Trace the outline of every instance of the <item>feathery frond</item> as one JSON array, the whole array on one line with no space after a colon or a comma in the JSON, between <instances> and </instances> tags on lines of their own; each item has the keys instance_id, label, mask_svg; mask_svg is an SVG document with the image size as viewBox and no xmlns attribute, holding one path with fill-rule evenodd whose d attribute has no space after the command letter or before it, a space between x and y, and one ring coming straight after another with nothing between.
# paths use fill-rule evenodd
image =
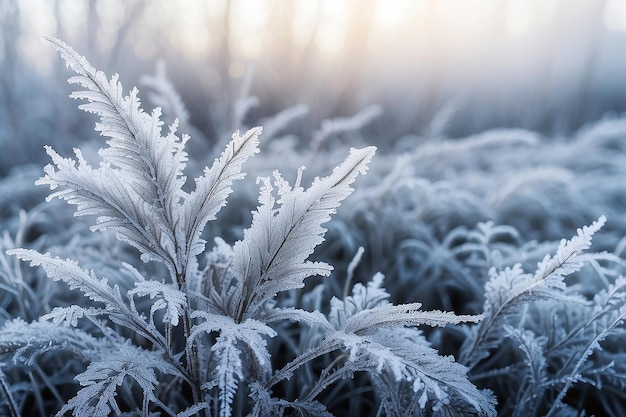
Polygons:
<instances>
[{"instance_id":1,"label":"feathery frond","mask_svg":"<svg viewBox=\"0 0 626 417\"><path fill-rule=\"evenodd\" d=\"M231 317L196 311L192 314L192 318L204 318L203 322L194 326L188 342L189 348L195 339L204 333L216 332L220 333L211 349L217 357L217 363L212 384L218 386L220 393L220 417L228 417L232 414L231 405L238 386L238 381L244 378L243 369L250 368L245 366L242 356L244 351L248 352L262 370L269 371L270 367L270 356L267 350L267 342L263 336L273 337L277 335L273 329L254 319L249 319L238 324ZM238 344L245 346L245 350L238 346Z\"/></svg>"},{"instance_id":2,"label":"feathery frond","mask_svg":"<svg viewBox=\"0 0 626 417\"><path fill-rule=\"evenodd\" d=\"M542 261L538 263L536 272L532 274L525 273L519 264L496 273L495 267L490 270L490 279L485 286L484 319L479 323L465 342L461 351L461 361L469 366L473 366L488 355L490 350L498 346L505 334L499 330L504 320L513 316L510 313L527 302L540 299L553 299L563 301L582 302L581 298L562 293L566 286L563 280L565 276L579 270L583 265L578 258L581 252L589 248L593 234L599 230L606 222L606 218L602 215L597 221L577 231L577 235L568 241L563 238L554 256L546 255Z\"/></svg>"},{"instance_id":3,"label":"feathery frond","mask_svg":"<svg viewBox=\"0 0 626 417\"><path fill-rule=\"evenodd\" d=\"M91 168L83 158L80 151L76 150L77 161L61 158L51 147L46 147L54 163L46 167L46 175L36 182L56 190L49 198L59 197L79 206L76 215L97 215L96 229L113 228L121 239L140 250L143 260L158 260L167 265L179 285L184 281L188 263L205 248L200 236L207 222L213 219L232 190L232 182L243 177L240 165L256 152L261 128L250 129L243 137L236 132L222 155L204 175L196 180L196 190L189 195L182 189L186 179L183 173L187 159L184 147L189 137L184 135L180 138L176 135L177 121L172 125L167 135L161 136L160 108L155 109L150 116L141 109L137 89L133 89L128 96L124 96L117 76L107 79L104 73L95 69L81 56L62 41L48 38L66 61L68 66L79 75L69 78L69 83L81 85L85 90L72 93L71 97L88 101L78 107L100 116L101 120L96 126L96 130L109 137L108 146L100 151L103 162L98 169Z\"/></svg>"},{"instance_id":4,"label":"feathery frond","mask_svg":"<svg viewBox=\"0 0 626 417\"><path fill-rule=\"evenodd\" d=\"M211 168L206 168L203 176L196 178L196 189L185 198L182 206L185 236L183 241L187 242L187 249L186 260L202 252L206 243L200 239L200 235L207 222L214 219L219 210L226 204L226 199L232 191L231 185L236 180L243 178L245 174L241 172L242 164L250 157L258 152L259 137L263 129L258 127L249 130L241 137L238 131L233 134L232 139L220 157L216 159Z\"/></svg>"},{"instance_id":5,"label":"feathery frond","mask_svg":"<svg viewBox=\"0 0 626 417\"><path fill-rule=\"evenodd\" d=\"M159 383L155 370L165 374L177 375L177 370L163 360L158 354L125 343L116 345L106 356L90 363L85 371L75 377L82 387L74 397L57 413L58 417L72 410L74 416L108 416L113 412L118 415L122 413L115 399L117 388L124 383L126 378L132 379L141 389L143 393L142 412L145 416L148 411L149 403L155 400L154 391Z\"/></svg>"},{"instance_id":6,"label":"feathery frond","mask_svg":"<svg viewBox=\"0 0 626 417\"><path fill-rule=\"evenodd\" d=\"M320 243L326 230L321 225L329 220L342 200L352 192L351 184L359 173L364 174L376 148L370 147L359 150L353 148L347 160L337 167L330 176L321 179L316 178L310 188L306 190L300 186L299 179L293 188L277 172L273 173L279 199L275 199L269 178L262 178L263 185L259 199L260 206L253 214L252 226L244 232L244 238L235 244L234 249L235 255L233 269L239 277L236 296L236 310L233 315L240 322L253 313L265 302L279 292L302 287L304 279L312 275L328 275L332 268L324 263L306 261Z\"/></svg>"}]
</instances>

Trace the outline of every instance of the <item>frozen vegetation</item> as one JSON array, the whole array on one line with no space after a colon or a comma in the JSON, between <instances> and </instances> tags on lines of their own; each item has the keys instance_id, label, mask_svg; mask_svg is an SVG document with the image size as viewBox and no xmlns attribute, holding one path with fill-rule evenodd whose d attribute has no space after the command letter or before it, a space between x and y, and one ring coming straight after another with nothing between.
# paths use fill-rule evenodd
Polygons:
<instances>
[{"instance_id":1,"label":"frozen vegetation","mask_svg":"<svg viewBox=\"0 0 626 417\"><path fill-rule=\"evenodd\" d=\"M352 116L327 119L305 139L283 133L291 123L307 117L308 107L296 105L246 127L255 99L245 91L233 104L233 129L226 138L210 141L192 123L187 108L162 67L142 78L142 91L121 86L125 75L106 75L61 40L47 39L69 67L72 96L90 116L102 138L82 142L72 152L55 131L46 142L46 160L40 164L4 164L0 188L0 214L4 229L0 247L0 414L12 416L58 415L91 416L543 416L624 415L626 411L626 282L623 257L626 246L626 120L612 116L587 125L570 135L554 138L523 129L495 129L464 138L445 138L445 126L455 110L445 107L431 124L429 137L408 136L378 150L363 141L359 133L386 110L378 106L366 107Z\"/></svg>"}]
</instances>

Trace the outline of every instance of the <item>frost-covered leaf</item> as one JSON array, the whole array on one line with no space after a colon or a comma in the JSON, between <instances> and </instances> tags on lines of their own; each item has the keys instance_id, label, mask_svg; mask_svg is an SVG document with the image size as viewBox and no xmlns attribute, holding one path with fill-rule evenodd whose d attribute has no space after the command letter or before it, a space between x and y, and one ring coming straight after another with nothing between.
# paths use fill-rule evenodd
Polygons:
<instances>
[{"instance_id":1,"label":"frost-covered leaf","mask_svg":"<svg viewBox=\"0 0 626 417\"><path fill-rule=\"evenodd\" d=\"M152 280L142 280L135 283L135 287L128 291L128 297L132 300L134 296L142 297L143 296L149 296L153 301L151 305L150 314L151 320L154 321L154 313L162 308L165 312L163 319L163 323L169 323L173 326L177 326L179 322L179 318L184 312L187 306L187 299L186 295L172 284L166 284Z\"/></svg>"},{"instance_id":2,"label":"frost-covered leaf","mask_svg":"<svg viewBox=\"0 0 626 417\"><path fill-rule=\"evenodd\" d=\"M309 112L309 108L303 104L297 104L261 121L264 131L264 136L266 139L273 139L294 120L304 116Z\"/></svg>"},{"instance_id":3,"label":"frost-covered leaf","mask_svg":"<svg viewBox=\"0 0 626 417\"><path fill-rule=\"evenodd\" d=\"M242 137L238 131L233 134L232 138L219 158L215 160L211 168L206 168L203 176L195 179L196 189L185 198L182 209L184 226L182 229L185 233L184 240L179 237L179 241L186 243L189 256L195 256L203 251L205 243L200 237L201 232L208 221L213 220L218 212L226 203L226 199L232 191L232 183L236 180L243 178L245 174L241 172L242 164L249 158L258 152L259 137L262 131L260 127L249 129Z\"/></svg>"},{"instance_id":4,"label":"frost-covered leaf","mask_svg":"<svg viewBox=\"0 0 626 417\"><path fill-rule=\"evenodd\" d=\"M166 262L174 255L171 251L172 246L162 234L162 228L154 228L160 222L156 211L152 209L114 169L105 164L96 170L89 166L79 150L75 150L77 160L61 157L50 147L45 147L53 163L44 168L46 175L38 180L36 184L49 185L52 191L47 200L57 197L77 206L76 216L91 215L97 216L97 223L91 230L113 229L119 239L139 249L145 258Z\"/></svg>"},{"instance_id":5,"label":"frost-covered leaf","mask_svg":"<svg viewBox=\"0 0 626 417\"><path fill-rule=\"evenodd\" d=\"M311 326L319 326L326 331L330 331L334 329L322 312L316 311L311 312L295 308L275 308L263 316L263 320L267 323L286 320L295 321Z\"/></svg>"},{"instance_id":6,"label":"frost-covered leaf","mask_svg":"<svg viewBox=\"0 0 626 417\"><path fill-rule=\"evenodd\" d=\"M285 414L286 409L290 408L298 411L301 415L313 417L334 417L321 402L313 400L297 401L290 401L278 398L272 396L270 391L257 382L250 384L250 396L254 402L254 406L253 410L247 417L281 416Z\"/></svg>"},{"instance_id":7,"label":"frost-covered leaf","mask_svg":"<svg viewBox=\"0 0 626 417\"><path fill-rule=\"evenodd\" d=\"M366 333L371 330L386 328L403 327L412 327L421 325L436 326L445 326L448 324L458 324L464 322L478 322L482 316L476 315L457 315L453 312L433 311L421 311L421 303L411 303L409 304L394 305L388 304L360 311L346 319L342 327L345 332L359 334Z\"/></svg>"},{"instance_id":8,"label":"frost-covered leaf","mask_svg":"<svg viewBox=\"0 0 626 417\"><path fill-rule=\"evenodd\" d=\"M478 322L482 316L456 315L452 312L432 311L421 311L421 303L413 303L397 305L391 305L387 299L391 296L382 286L384 276L378 272L366 286L360 283L355 284L351 295L342 300L335 297L331 300L331 310L329 316L330 322L337 328L349 333L361 334L376 329L400 327L413 327L421 325L442 326L464 322Z\"/></svg>"},{"instance_id":9,"label":"frost-covered leaf","mask_svg":"<svg viewBox=\"0 0 626 417\"><path fill-rule=\"evenodd\" d=\"M140 82L145 85L153 89L154 93L149 95L149 99L156 105L162 108L165 114L170 116L179 120L183 126L189 121L189 114L180 96L167 76L166 67L164 61L157 61L156 71L154 75L145 75L141 77Z\"/></svg>"},{"instance_id":10,"label":"frost-covered leaf","mask_svg":"<svg viewBox=\"0 0 626 417\"><path fill-rule=\"evenodd\" d=\"M15 362L21 362L32 365L38 356L46 352L63 350L70 352L83 360L88 361L98 357L100 351L108 349L108 343L91 335L80 329L62 326L42 320L28 323L18 318L6 322L0 329L0 355L10 354Z\"/></svg>"},{"instance_id":11,"label":"frost-covered leaf","mask_svg":"<svg viewBox=\"0 0 626 417\"><path fill-rule=\"evenodd\" d=\"M104 303L106 311L112 321L123 326L152 341L155 345L167 350L167 343L164 337L151 323L147 323L134 308L129 307L124 301L117 285L111 287L105 278L101 279L97 278L94 272L85 270L79 267L77 262L69 259L64 260L57 257L52 257L48 254L41 254L35 250L21 249L17 249L6 252L26 261L30 261L31 265L41 265L49 277L55 280L62 280L72 289L79 289L85 297L95 302ZM83 310L83 315L88 310ZM70 321L72 320L70 313Z\"/></svg>"},{"instance_id":12,"label":"frost-covered leaf","mask_svg":"<svg viewBox=\"0 0 626 417\"><path fill-rule=\"evenodd\" d=\"M69 78L69 83L81 85L85 90L73 92L71 97L88 101L78 107L100 116L101 120L96 126L96 130L109 137L108 147L99 151L104 163L97 169L90 168L78 153L79 167L74 169L74 161L62 159L49 148L48 152L52 157L57 169L51 164L46 169L46 175L39 180L37 184L47 184L53 189L60 188L50 196L56 196L78 205L78 215L97 215L98 228L113 228L123 240L139 249L146 258L167 262L171 270L179 267L175 250L176 244L173 230L178 221L179 203L183 195L181 188L186 180L182 173L187 157L183 147L188 137L179 138L175 135L176 125L170 126L170 132L165 136L161 136L160 108L149 115L141 109L137 89L133 90L125 97L117 75L108 80L105 74L95 69L81 56L61 40L48 38L66 61L67 65L79 75Z\"/></svg>"},{"instance_id":13,"label":"frost-covered leaf","mask_svg":"<svg viewBox=\"0 0 626 417\"><path fill-rule=\"evenodd\" d=\"M376 273L365 287L361 282L354 285L352 291L352 295L346 296L343 301L333 296L330 302L331 308L329 315L329 320L335 327L339 328L345 323L346 319L361 311L384 305L389 304L390 295L383 286L384 275L380 273Z\"/></svg>"},{"instance_id":14,"label":"frost-covered leaf","mask_svg":"<svg viewBox=\"0 0 626 417\"><path fill-rule=\"evenodd\" d=\"M349 157L327 177L321 179L316 178L310 188L306 190L300 186L299 179L293 188L276 171L274 175L279 199L275 200L269 178L264 178L259 200L260 205L254 213L251 227L244 232L244 238L234 245L235 256L233 268L240 278L237 289L234 317L240 321L257 310L263 303L273 297L279 292L302 287L304 279L312 275L327 276L332 268L324 263L307 261L307 259L322 241L326 230L321 225L329 220L342 200L352 192L351 184L359 173L365 173L369 162L374 154L375 147L360 149L352 149Z\"/></svg>"},{"instance_id":15,"label":"frost-covered leaf","mask_svg":"<svg viewBox=\"0 0 626 417\"><path fill-rule=\"evenodd\" d=\"M209 408L209 404L205 402L199 402L181 412L176 414L176 417L192 417L197 415L197 413L203 410L208 410Z\"/></svg>"},{"instance_id":16,"label":"frost-covered leaf","mask_svg":"<svg viewBox=\"0 0 626 417\"><path fill-rule=\"evenodd\" d=\"M421 392L418 403L420 409L424 408L429 399L435 404L448 402L451 390L480 413L491 416L495 415L494 401L491 396L478 390L468 379L466 367L455 362L452 357L442 357L430 346L415 327L423 324L442 326L448 324L479 320L481 316L457 316L452 313L436 311L421 311L419 303L393 306L388 300L389 295L382 286L383 274L376 274L368 285L356 284L351 295L342 300L332 299L329 324L335 327L335 331L328 331L324 340L315 347L303 353L274 374L267 386L290 377L297 368L320 356L342 349L349 353L347 362L332 372L326 371L306 398L313 398L338 379L351 376L353 372L362 371L369 372L375 381L384 373L390 375L394 384L409 383L415 393ZM382 398L387 398L386 392L381 392Z\"/></svg>"},{"instance_id":17,"label":"frost-covered leaf","mask_svg":"<svg viewBox=\"0 0 626 417\"><path fill-rule=\"evenodd\" d=\"M579 256L582 252L590 247L592 235L601 228L607 220L603 215L596 222L577 230L577 235L568 241L563 238L554 256L546 255L542 261L538 263L537 270L534 274L525 273L520 264L508 267L499 272L492 268L489 273L490 279L485 286L484 318L466 340L461 350L461 361L471 367L488 355L490 350L498 346L505 334L502 325L521 305L530 301L542 299L550 299L564 301L583 302L582 298L563 293L566 285L563 280L565 276L579 270L583 265Z\"/></svg>"},{"instance_id":18,"label":"frost-covered leaf","mask_svg":"<svg viewBox=\"0 0 626 417\"><path fill-rule=\"evenodd\" d=\"M485 415L495 416L495 399L485 393L478 390L467 378L467 368L460 364L455 362L453 358L439 355L437 351L428 346L423 340L417 339L406 331L400 331L396 329L383 329L366 336L360 336L338 332L336 336L350 353L347 366L355 371L367 371L376 376L382 372L387 372L392 375L397 383L405 381L410 383L414 392L422 392L419 408L424 409L428 400L433 401L435 405L448 402L452 391L470 404L476 411Z\"/></svg>"},{"instance_id":19,"label":"frost-covered leaf","mask_svg":"<svg viewBox=\"0 0 626 417\"><path fill-rule=\"evenodd\" d=\"M119 289L117 286L110 287L106 279L98 279L93 271L88 271L79 267L77 262L69 259L64 260L57 257L53 257L48 254L42 254L34 250L24 249L15 249L6 252L24 261L30 261L31 266L42 266L49 277L55 280L62 280L68 285L70 289L78 289L88 298L93 301L103 303L111 310L117 310L123 303Z\"/></svg>"},{"instance_id":20,"label":"frost-covered leaf","mask_svg":"<svg viewBox=\"0 0 626 417\"><path fill-rule=\"evenodd\" d=\"M59 39L48 39L61 54L68 66L79 75L69 78L70 83L80 85L84 90L74 92L70 97L87 100L80 109L100 115L101 120L96 126L96 130L109 137L106 147L99 151L102 161L98 169L91 168L83 158L80 151L76 149L76 160L63 158L48 146L47 150L54 163L45 168L46 175L38 180L37 184L49 185L53 192L49 198L59 197L77 205L77 215L97 215L95 229L113 228L119 238L139 250L144 261L153 260L164 262L170 271L172 283L183 284L197 255L204 250L204 242L200 236L207 222L214 219L220 208L224 206L234 180L242 178L241 165L258 150L258 137L263 129L259 127L251 129L241 137L237 131L220 157L195 181L196 189L188 194L182 188L186 181L183 171L188 157L184 149L188 136L177 137L176 133L178 122L174 123L164 136L161 132L160 108L147 115L141 108L137 89L132 89L126 97L116 75L109 80L105 74L91 66L86 59Z\"/></svg>"},{"instance_id":21,"label":"frost-covered leaf","mask_svg":"<svg viewBox=\"0 0 626 417\"><path fill-rule=\"evenodd\" d=\"M108 354L97 360L91 362L85 371L75 377L82 387L74 397L58 412L58 417L72 410L74 416L107 416L112 413L119 414L122 412L116 402L117 388L125 383L126 378L133 380L141 389L143 393L142 412L147 414L149 403L155 400L154 391L159 384L155 371L165 374L178 375L177 370L162 358L158 353L146 350L125 343L116 345Z\"/></svg>"},{"instance_id":22,"label":"frost-covered leaf","mask_svg":"<svg viewBox=\"0 0 626 417\"><path fill-rule=\"evenodd\" d=\"M467 378L467 369L449 357L442 357L419 336L419 332L410 328L424 324L432 326L444 326L451 323L474 322L480 320L481 316L456 315L450 312L432 311L421 311L419 303L396 305L390 304L387 300L389 295L382 286L383 278L382 274L377 274L367 286L356 284L351 295L342 301L334 298L331 303L331 322L336 326L338 331L329 335L329 339L338 341L350 352L349 367L355 370L372 372L374 376L384 370L392 375L397 382L406 381L411 383L415 392L424 391L418 406L423 409L429 396L437 402L445 403L448 399L448 389L452 389L474 407L478 411L491 415L495 415L493 399L480 392Z\"/></svg>"},{"instance_id":23,"label":"frost-covered leaf","mask_svg":"<svg viewBox=\"0 0 626 417\"><path fill-rule=\"evenodd\" d=\"M107 314L106 309L94 308L86 308L76 305L72 305L67 307L55 307L52 311L41 316L41 320L48 320L53 322L51 323L60 324L70 327L76 327L80 319L86 316L91 317Z\"/></svg>"},{"instance_id":24,"label":"frost-covered leaf","mask_svg":"<svg viewBox=\"0 0 626 417\"><path fill-rule=\"evenodd\" d=\"M523 380L520 381L522 389L518 390L523 397L518 403L516 411L517 415L536 415L537 409L547 387L548 378L547 373L547 362L545 348L547 337L538 337L530 330L522 331L509 326L505 326L505 331L508 337L514 341L523 355L524 361L527 368Z\"/></svg>"},{"instance_id":25,"label":"frost-covered leaf","mask_svg":"<svg viewBox=\"0 0 626 417\"><path fill-rule=\"evenodd\" d=\"M575 330L574 335L583 330L592 329L590 337L581 344L577 345L573 355L568 360L565 367L559 371L561 387L546 417L556 415L567 405L563 401L570 388L577 383L584 380L583 369L593 353L603 349L601 344L612 334L623 334L623 325L626 320L626 305L624 301L626 297L626 278L620 277L595 299L596 304L590 317L583 326ZM569 334L566 340L571 338L573 334Z\"/></svg>"},{"instance_id":26,"label":"frost-covered leaf","mask_svg":"<svg viewBox=\"0 0 626 417\"><path fill-rule=\"evenodd\" d=\"M244 378L243 370L247 368L242 361L242 352L248 352L253 358L261 369L270 370L270 358L267 348L267 342L264 336L273 337L277 334L273 329L252 318L238 324L230 317L195 310L190 317L195 318L201 318L206 320L195 325L188 341L189 346L198 337L204 333L217 332L218 334L216 341L211 348L217 358L217 365L213 373L213 384L218 386L220 393L220 417L229 417L232 412L231 405L238 386L238 382ZM245 350L242 350L241 345L245 346Z\"/></svg>"},{"instance_id":27,"label":"frost-covered leaf","mask_svg":"<svg viewBox=\"0 0 626 417\"><path fill-rule=\"evenodd\" d=\"M376 104L363 109L356 114L350 117L342 118L327 119L323 121L319 130L315 132L311 141L311 148L315 151L319 151L329 137L348 132L357 131L370 123L382 114L382 108Z\"/></svg>"}]
</instances>

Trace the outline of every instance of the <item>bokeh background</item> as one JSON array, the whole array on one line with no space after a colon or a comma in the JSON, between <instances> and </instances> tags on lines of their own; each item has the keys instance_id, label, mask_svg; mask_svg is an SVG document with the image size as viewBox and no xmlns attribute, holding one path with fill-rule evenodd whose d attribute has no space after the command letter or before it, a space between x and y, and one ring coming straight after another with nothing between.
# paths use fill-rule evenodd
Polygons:
<instances>
[{"instance_id":1,"label":"bokeh background","mask_svg":"<svg viewBox=\"0 0 626 417\"><path fill-rule=\"evenodd\" d=\"M210 0L3 0L0 4L0 144L4 150L0 169L44 157L40 146L52 136L80 137L82 123L75 121L74 103L64 98L69 90L63 80L68 76L61 61L41 37L60 37L104 71L121 73L126 86L139 85L141 75L154 73L159 59L164 62L168 76L186 104L191 124L210 139L226 134L237 120L235 102L244 95L256 97L243 121L250 124L297 104L308 106L308 115L292 127L304 141L325 118L350 116L371 105L379 105L383 113L363 131L368 143L391 147L404 136L442 134L455 138L497 127L522 127L550 135L568 134L588 122L612 113L622 114L626 105L626 58L626 3L618 0Z\"/></svg>"}]
</instances>

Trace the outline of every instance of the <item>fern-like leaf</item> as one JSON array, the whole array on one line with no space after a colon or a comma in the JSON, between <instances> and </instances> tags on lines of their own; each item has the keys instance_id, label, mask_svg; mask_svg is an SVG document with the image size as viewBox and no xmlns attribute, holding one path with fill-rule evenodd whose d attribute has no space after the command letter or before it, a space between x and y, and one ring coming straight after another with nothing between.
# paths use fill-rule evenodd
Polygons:
<instances>
[{"instance_id":1,"label":"fern-like leaf","mask_svg":"<svg viewBox=\"0 0 626 417\"><path fill-rule=\"evenodd\" d=\"M145 337L157 346L167 351L167 342L161 333L152 324L145 321L137 311L126 305L117 285L111 287L106 279L98 279L93 271L88 271L79 267L77 262L68 259L64 260L57 257L52 257L48 254L42 254L34 250L16 249L6 252L28 262L29 260L32 266L41 265L49 277L55 280L60 280L66 283L70 289L77 289L82 292L84 296L93 301L103 303L109 318L116 323L128 328ZM65 319L72 321L71 315ZM82 312L84 316L86 310Z\"/></svg>"},{"instance_id":2,"label":"fern-like leaf","mask_svg":"<svg viewBox=\"0 0 626 417\"><path fill-rule=\"evenodd\" d=\"M234 247L235 256L233 268L240 278L237 289L234 317L240 322L253 313L266 301L273 297L279 292L302 287L304 279L312 275L330 275L331 267L324 263L306 261L316 246L321 243L326 230L321 225L329 220L342 200L352 192L351 184L359 173L365 173L369 162L374 154L375 147L360 149L352 149L349 157L327 177L315 180L309 189L304 190L297 181L293 188L276 172L274 173L279 199L275 200L269 178L264 178L259 201L261 205L254 213L251 227L245 231L243 240L236 243Z\"/></svg>"},{"instance_id":3,"label":"fern-like leaf","mask_svg":"<svg viewBox=\"0 0 626 417\"><path fill-rule=\"evenodd\" d=\"M218 386L220 393L220 417L229 417L232 411L231 406L233 399L238 387L238 381L244 378L243 369L247 368L241 360L242 351L238 344L245 345L260 368L269 371L270 367L270 357L267 351L267 342L263 336L275 337L277 333L273 329L254 319L249 319L241 323L236 323L231 317L196 311L190 317L206 319L202 322L194 326L188 342L189 348L195 339L204 333L219 332L216 342L211 349L218 359L213 384Z\"/></svg>"},{"instance_id":4,"label":"fern-like leaf","mask_svg":"<svg viewBox=\"0 0 626 417\"><path fill-rule=\"evenodd\" d=\"M351 296L347 296L343 301L335 297L331 299L330 323L337 328L347 333L364 334L370 331L384 328L415 327L423 324L431 326L444 326L448 324L458 324L464 322L477 322L483 317L479 315L456 315L452 312L432 311L420 311L421 303L415 303L396 305L391 305L387 299L391 296L382 286L384 278L383 274L377 273L365 287L361 282L354 285Z\"/></svg>"},{"instance_id":5,"label":"fern-like leaf","mask_svg":"<svg viewBox=\"0 0 626 417\"><path fill-rule=\"evenodd\" d=\"M172 280L180 285L184 282L189 265L204 248L204 241L199 238L206 223L214 218L230 193L233 181L244 176L241 172L241 165L256 152L261 128L252 129L240 137L237 131L219 159L196 181L196 190L189 194L182 190L186 180L183 172L188 158L184 148L189 136L177 137L176 132L178 122L173 123L166 135L161 134L161 112L158 107L150 114L145 113L140 106L137 89L132 89L126 97L116 75L109 80L105 74L91 66L86 59L60 40L48 38L76 74L68 82L79 85L84 89L71 93L72 98L87 100L78 108L99 115L101 120L96 125L96 130L109 137L108 146L99 152L103 162L98 169L90 167L77 149L76 160L62 158L48 146L53 163L45 168L46 175L36 182L41 185L49 185L54 192L48 198L60 197L78 206L77 215L97 215L97 224L94 229L113 228L119 238L138 249L144 261L153 260L164 262L172 273Z\"/></svg>"},{"instance_id":6,"label":"fern-like leaf","mask_svg":"<svg viewBox=\"0 0 626 417\"><path fill-rule=\"evenodd\" d=\"M389 295L382 287L383 275L378 273L366 287L359 283L354 286L352 294L342 301L335 298L331 301L331 321L337 328L336 332L329 334L326 343L331 339L340 344L351 353L346 370L371 372L376 380L381 372L390 373L397 384L405 381L410 383L414 392L423 392L418 398L419 409L423 409L430 396L437 403L445 403L448 399L449 389L472 405L476 411L489 415L495 415L494 401L491 397L479 391L467 378L467 368L448 357L442 357L421 338L419 332L410 328L424 324L432 326L444 326L451 323L474 322L481 320L481 316L457 316L453 313L437 311L421 311L419 303L394 306L387 301Z\"/></svg>"},{"instance_id":7,"label":"fern-like leaf","mask_svg":"<svg viewBox=\"0 0 626 417\"><path fill-rule=\"evenodd\" d=\"M93 271L88 271L80 268L77 262L69 259L64 260L57 257L53 257L48 254L42 254L34 250L26 249L15 249L6 252L24 261L30 261L31 266L42 266L48 276L56 281L62 280L68 285L70 289L78 289L88 298L93 301L103 303L110 309L114 311L123 303L119 289L117 286L110 287L106 279L98 279Z\"/></svg>"},{"instance_id":8,"label":"fern-like leaf","mask_svg":"<svg viewBox=\"0 0 626 417\"><path fill-rule=\"evenodd\" d=\"M98 230L110 228L114 230L118 238L140 250L144 260L155 260L165 262L173 269L174 248L171 240L161 235L164 230L153 226L160 223L157 212L141 199L129 184L126 179L106 164L95 170L89 166L79 150L75 150L77 159L63 158L50 147L45 147L53 162L44 168L45 176L36 181L37 185L49 185L52 192L47 198L48 200L57 197L77 206L76 216L97 215L97 223L91 230Z\"/></svg>"},{"instance_id":9,"label":"fern-like leaf","mask_svg":"<svg viewBox=\"0 0 626 417\"><path fill-rule=\"evenodd\" d=\"M127 242L138 248L148 257L156 255L157 260L162 260L163 254L158 252L166 250L170 267L176 266L175 241L173 231L185 178L182 173L187 157L183 149L188 137L178 138L175 133L176 124L165 137L161 136L160 109L156 109L149 115L140 108L137 89L133 89L128 96L124 95L116 74L109 81L105 74L91 66L86 59L60 40L48 38L64 59L69 67L79 75L69 78L70 84L78 84L85 89L71 94L71 98L88 100L78 108L99 115L101 120L96 126L96 130L109 137L108 146L99 152L106 165L88 175L86 169L79 178L85 179L96 178L101 174L106 178L115 176L120 183L127 183L125 187L116 187L122 194L129 194L128 201L140 215L123 218L122 224L106 224L111 210L115 211L116 205L103 200L98 194L74 186L71 182L63 183L52 167L48 168L46 177L39 180L38 184L48 184L52 187L61 186L73 191L73 199L69 202L90 204L94 212L90 213L100 215L98 223L105 222L101 227L115 227L117 232L129 228L132 236ZM132 224L133 220L141 220L147 217L155 222ZM169 225L171 227L149 227L158 224ZM137 241L134 237L138 233L144 237ZM121 171L107 169L109 165L117 168ZM128 219L131 224L125 224Z\"/></svg>"},{"instance_id":10,"label":"fern-like leaf","mask_svg":"<svg viewBox=\"0 0 626 417\"><path fill-rule=\"evenodd\" d=\"M498 346L504 336L504 332L500 331L501 325L507 316L526 302L539 299L553 299L563 301L583 301L579 298L563 294L565 287L564 277L579 270L583 266L579 254L591 246L591 237L606 223L606 218L602 215L597 221L577 231L577 235L568 241L563 238L554 256L546 255L544 259L538 263L537 270L534 274L525 273L519 264L506 268L499 272L492 268L490 272L490 279L485 286L486 290L484 308L484 318L466 340L461 350L461 361L471 367L488 355L490 350Z\"/></svg>"},{"instance_id":11,"label":"fern-like leaf","mask_svg":"<svg viewBox=\"0 0 626 417\"><path fill-rule=\"evenodd\" d=\"M30 365L34 363L37 357L46 352L55 351L68 351L86 362L97 358L102 350L108 347L107 343L79 329L68 327L61 327L55 324L42 320L28 323L19 318L6 322L0 329L0 355L10 354L16 363L22 362Z\"/></svg>"},{"instance_id":12,"label":"fern-like leaf","mask_svg":"<svg viewBox=\"0 0 626 417\"><path fill-rule=\"evenodd\" d=\"M176 327L179 323L179 319L187 307L187 298L185 294L177 289L173 284L166 284L152 280L142 280L135 283L135 288L128 291L128 297L132 300L134 296L148 296L155 301L151 303L150 316L153 323L154 320L154 313L159 310L166 310L162 321Z\"/></svg>"},{"instance_id":13,"label":"fern-like leaf","mask_svg":"<svg viewBox=\"0 0 626 417\"><path fill-rule=\"evenodd\" d=\"M154 352L144 350L126 343L118 345L104 357L89 364L86 370L75 378L83 388L57 413L59 417L72 410L74 416L108 416L113 412L119 415L121 411L115 399L117 387L122 385L127 377L136 382L143 391L142 414L147 415L149 403L155 400L154 391L159 383L154 370L166 374L177 375L177 370L165 361L161 356Z\"/></svg>"},{"instance_id":14,"label":"fern-like leaf","mask_svg":"<svg viewBox=\"0 0 626 417\"><path fill-rule=\"evenodd\" d=\"M410 384L413 393L419 393L417 407L422 410L430 399L436 404L446 403L452 394L471 404L474 410L485 415L495 416L494 400L491 396L478 390L467 378L467 367L457 363L450 357L443 357L430 347L419 331L413 327L423 324L440 325L480 320L480 316L456 316L452 313L419 311L419 304L394 306L388 302L389 294L382 288L383 274L376 274L367 287L359 283L354 286L352 294L341 301L333 297L329 323L336 329L327 333L325 339L316 347L302 354L276 373L267 383L268 388L280 380L291 377L294 370L315 358L337 350L347 350L350 356L344 365L322 377L311 390L305 399L312 399L331 384L339 379L351 376L354 372L363 371L370 373L375 381L383 374L389 374L393 387L385 389L397 390L400 384ZM388 398L388 392L382 392L381 397Z\"/></svg>"},{"instance_id":15,"label":"fern-like leaf","mask_svg":"<svg viewBox=\"0 0 626 417\"><path fill-rule=\"evenodd\" d=\"M207 222L214 219L219 210L226 204L226 199L232 191L231 185L235 180L243 178L245 174L241 172L241 166L248 158L258 152L259 137L263 128L257 127L249 130L241 137L238 131L233 134L232 139L220 157L216 159L211 168L206 168L203 176L196 179L196 189L185 198L182 209L184 216L185 226L181 229L185 231L185 237L179 237L179 241L188 243L186 259L202 252L206 242L200 239L200 235Z\"/></svg>"},{"instance_id":16,"label":"fern-like leaf","mask_svg":"<svg viewBox=\"0 0 626 417\"><path fill-rule=\"evenodd\" d=\"M414 332L410 329L403 331L385 329L374 334L354 340L345 339L346 346L351 352L350 366L357 370L365 370L375 375L380 373L384 370L393 374L397 382L406 381L410 383L414 392L423 394L417 397L419 408L424 409L428 399L434 402L436 410L438 404L444 404L448 402L451 395L459 396L466 402L472 405L475 411L483 415L495 416L495 399L486 393L478 390L467 378L468 368L454 361L452 357L439 355L437 351L428 346L423 340L415 339Z\"/></svg>"},{"instance_id":17,"label":"fern-like leaf","mask_svg":"<svg viewBox=\"0 0 626 417\"><path fill-rule=\"evenodd\" d=\"M411 303L409 304L395 305L387 304L373 308L360 311L347 319L343 324L342 328L345 332L359 334L363 334L375 329L405 327L413 327L421 325L436 326L445 326L449 324L457 324L465 322L471 322L475 323L481 320L482 316L478 315L457 315L453 312L433 311L420 311L421 303Z\"/></svg>"}]
</instances>

